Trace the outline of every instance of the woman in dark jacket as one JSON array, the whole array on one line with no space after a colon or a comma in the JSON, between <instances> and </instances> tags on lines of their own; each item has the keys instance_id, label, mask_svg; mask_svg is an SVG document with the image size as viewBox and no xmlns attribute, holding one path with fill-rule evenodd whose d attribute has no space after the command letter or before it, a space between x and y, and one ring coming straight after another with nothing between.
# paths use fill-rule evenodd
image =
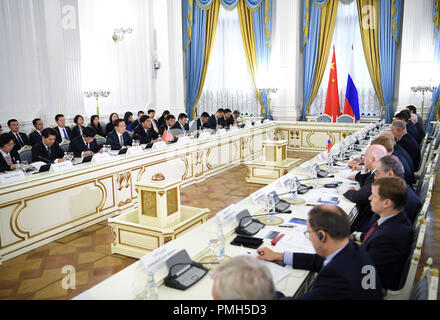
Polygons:
<instances>
[{"instance_id":1,"label":"woman in dark jacket","mask_svg":"<svg viewBox=\"0 0 440 320\"><path fill-rule=\"evenodd\" d=\"M119 117L117 113L112 113L109 118L109 122L106 126L105 136L107 136L110 132L114 130L114 122L119 119Z\"/></svg>"},{"instance_id":2,"label":"woman in dark jacket","mask_svg":"<svg viewBox=\"0 0 440 320\"><path fill-rule=\"evenodd\" d=\"M89 126L95 129L96 134L102 137L105 137L105 134L99 121L99 116L97 115L93 115L90 120L90 124Z\"/></svg>"}]
</instances>

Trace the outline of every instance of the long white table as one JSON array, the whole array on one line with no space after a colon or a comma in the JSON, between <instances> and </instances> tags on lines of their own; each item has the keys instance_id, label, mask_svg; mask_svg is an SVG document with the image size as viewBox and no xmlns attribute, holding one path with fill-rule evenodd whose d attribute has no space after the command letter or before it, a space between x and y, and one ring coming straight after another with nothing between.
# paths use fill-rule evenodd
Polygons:
<instances>
[{"instance_id":1,"label":"long white table","mask_svg":"<svg viewBox=\"0 0 440 320\"><path fill-rule=\"evenodd\" d=\"M23 180L6 184L0 184L0 263L50 242L90 226L108 218L133 209L137 203L136 182L160 172L166 173L168 177L182 179L183 187L202 181L231 167L242 164L251 159L261 156L263 140L275 136L288 140L290 150L311 151L325 151L329 135L334 143L363 128L365 124L324 124L300 122L269 122L258 126L232 131L222 135L214 135L205 140L196 139L185 143L172 144L162 149L145 151L140 154L116 156L106 162L94 164L80 164L69 170L57 173L44 173L28 176Z\"/></svg>"},{"instance_id":2,"label":"long white table","mask_svg":"<svg viewBox=\"0 0 440 320\"><path fill-rule=\"evenodd\" d=\"M93 299L104 300L131 300L136 298L136 293L133 288L133 283L146 283L146 273L139 272L144 266L142 261L140 260L94 287L79 295L74 299L85 300ZM277 215L277 217L282 217L285 224L293 217L307 220L308 213L313 206L309 205L325 194L338 196L340 202L339 206L353 219L356 214L355 204L343 197L343 193L356 183L351 180L345 179L347 170L344 175L341 168L341 176L335 172L335 178L321 179L317 182L321 185L334 180L344 182L339 188L335 189L318 188L310 191L304 195L300 195L299 198L305 200L305 204L291 206L292 213ZM167 287L162 283L169 270L164 266L154 273L158 285L159 299L170 300L204 300L211 299L212 278L208 275L202 279L188 290L182 291ZM172 242L178 250L185 249L195 262L209 254L208 244L209 240L209 230L215 227L220 221L215 217ZM276 288L287 296L297 296L303 294L313 279L312 275L309 271L293 269L289 266L285 266L291 273L276 283ZM233 256L245 254L254 250L241 248L230 244L235 235L235 228L238 224L235 219L224 226L226 255ZM252 195L235 204L237 212L247 208L252 215L257 215L265 212L264 206L254 203ZM265 188L265 193L275 190L280 195L287 191L279 179ZM300 179L308 177L303 165L290 172L287 176L296 176ZM286 234L290 229L273 226L266 226L266 228ZM318 155L308 163L322 163L323 155ZM269 239L264 239L264 246L271 247Z\"/></svg>"}]
</instances>

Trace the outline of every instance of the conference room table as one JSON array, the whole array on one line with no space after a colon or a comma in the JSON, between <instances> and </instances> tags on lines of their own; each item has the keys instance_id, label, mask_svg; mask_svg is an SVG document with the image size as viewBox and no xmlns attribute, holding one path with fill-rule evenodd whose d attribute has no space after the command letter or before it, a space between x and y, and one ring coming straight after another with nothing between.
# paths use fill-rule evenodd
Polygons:
<instances>
[{"instance_id":1,"label":"conference room table","mask_svg":"<svg viewBox=\"0 0 440 320\"><path fill-rule=\"evenodd\" d=\"M267 213L264 203L264 196L275 190L282 200L290 201L292 196L284 183L286 179L296 178L301 179L311 179L309 173L314 163L321 165L321 169L331 173L334 177L320 179L302 180L305 185L315 184L315 188L302 195L297 195L297 199L302 199L304 203L290 206L291 213L275 215L283 220L282 225L291 225L292 229L275 225L267 225L255 237L274 231L286 235L273 247L271 243L271 239L265 238L262 247L267 246L278 252L289 251L315 253L310 241L304 234L306 227L299 219L306 220L309 212L313 206L319 204L318 199L326 201L332 197L338 197L338 205L348 214L351 222L355 219L357 212L355 204L344 197L343 193L351 187L359 188L357 181L348 178L356 173L348 167L348 161L336 163L339 165L332 168L326 167L327 152L322 152L312 159L304 163L286 175L252 194L238 203L233 204L232 211L236 214L246 208L253 216ZM146 285L147 277L146 268L159 248L123 270L74 298L80 300L132 300L138 298L139 291L143 284ZM185 249L193 261L200 262L203 258L212 254L209 248L210 233L221 223L220 214L180 237L167 244L169 250L179 251ZM211 293L213 278L208 274L191 287L184 291L171 288L164 284L164 279L168 274L168 269L162 260L154 270L155 279L158 285L158 295L160 300L212 300ZM308 291L314 279L314 274L306 270L294 269L290 266L283 266L270 262L263 262L270 269L277 290L290 297L297 297ZM232 245L231 241L236 237L235 229L239 222L235 218L222 222L225 239L225 256L234 257L240 255L247 255L256 256L256 250ZM324 188L324 184L337 181L341 184L336 188ZM368 146L367 142L362 147L361 151L352 153L352 157L360 156ZM340 143L333 147L346 150L348 143ZM291 218L301 223L290 223Z\"/></svg>"}]
</instances>

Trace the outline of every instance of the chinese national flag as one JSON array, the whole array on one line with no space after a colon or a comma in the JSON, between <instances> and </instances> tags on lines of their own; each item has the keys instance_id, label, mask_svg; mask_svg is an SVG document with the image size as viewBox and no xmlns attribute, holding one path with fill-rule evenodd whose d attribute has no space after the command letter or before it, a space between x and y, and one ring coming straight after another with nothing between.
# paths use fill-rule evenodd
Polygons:
<instances>
[{"instance_id":1,"label":"chinese national flag","mask_svg":"<svg viewBox=\"0 0 440 320\"><path fill-rule=\"evenodd\" d=\"M327 95L325 106L325 109L324 113L332 117L333 117L333 122L336 122L337 117L340 116L340 107L338 90L337 71L336 61L335 50L333 50L333 56L330 70L330 74L328 86Z\"/></svg>"},{"instance_id":2,"label":"chinese national flag","mask_svg":"<svg viewBox=\"0 0 440 320\"><path fill-rule=\"evenodd\" d=\"M171 133L167 132L167 130L165 129L163 134L162 136L162 140L166 143L171 142L173 139L173 135Z\"/></svg>"}]
</instances>

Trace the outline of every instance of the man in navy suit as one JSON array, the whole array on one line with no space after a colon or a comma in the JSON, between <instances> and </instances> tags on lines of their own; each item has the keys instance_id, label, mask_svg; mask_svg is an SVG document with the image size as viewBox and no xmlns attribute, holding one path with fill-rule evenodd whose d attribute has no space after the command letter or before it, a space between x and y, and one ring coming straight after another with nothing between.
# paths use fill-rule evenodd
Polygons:
<instances>
[{"instance_id":1,"label":"man in navy suit","mask_svg":"<svg viewBox=\"0 0 440 320\"><path fill-rule=\"evenodd\" d=\"M303 269L318 273L311 290L300 298L306 300L352 300L375 300L383 298L380 279L374 276L376 272L373 262L363 248L349 240L350 232L349 219L343 210L336 206L321 205L314 208L309 213L306 235L311 241L316 254L296 253L287 252L281 253L275 252L268 248L258 249L259 259L274 261L280 260L296 269Z\"/></svg>"},{"instance_id":2,"label":"man in navy suit","mask_svg":"<svg viewBox=\"0 0 440 320\"><path fill-rule=\"evenodd\" d=\"M159 128L159 132L158 133L160 137L162 137L165 130L167 130L168 133L170 133L174 125L175 125L176 119L174 115L169 114L169 115L166 116L165 123Z\"/></svg>"},{"instance_id":3,"label":"man in navy suit","mask_svg":"<svg viewBox=\"0 0 440 320\"><path fill-rule=\"evenodd\" d=\"M32 162L38 162L40 161L48 163L56 163L64 161L64 151L60 147L56 141L56 130L52 128L47 128L42 131L42 142L37 144L32 147Z\"/></svg>"},{"instance_id":4,"label":"man in navy suit","mask_svg":"<svg viewBox=\"0 0 440 320\"><path fill-rule=\"evenodd\" d=\"M56 132L57 132L56 141L59 145L63 140L70 141L72 138L72 133L70 128L65 126L65 119L64 115L60 114L59 114L55 116L55 120L57 124L57 127L55 127Z\"/></svg>"},{"instance_id":5,"label":"man in navy suit","mask_svg":"<svg viewBox=\"0 0 440 320\"><path fill-rule=\"evenodd\" d=\"M405 122L400 120L394 120L391 126L391 131L395 138L397 142L397 144L404 148L407 151L411 158L414 166L414 170L417 171L419 168L421 157L420 148L416 140L412 136L407 133L406 126Z\"/></svg>"},{"instance_id":6,"label":"man in navy suit","mask_svg":"<svg viewBox=\"0 0 440 320\"><path fill-rule=\"evenodd\" d=\"M43 123L41 119L37 118L32 121L33 124L35 129L31 134L30 132L29 138L31 145L32 146L33 146L41 142L42 140L42 138L41 133L43 129Z\"/></svg>"},{"instance_id":7,"label":"man in navy suit","mask_svg":"<svg viewBox=\"0 0 440 320\"><path fill-rule=\"evenodd\" d=\"M416 124L415 122L416 127L420 127L420 132L422 132L424 137L425 133L424 128L424 124L423 121L421 117L421 116L417 114L417 109L415 106L411 105L407 106L406 109L410 111L411 115L414 114L416 115L417 119Z\"/></svg>"},{"instance_id":8,"label":"man in navy suit","mask_svg":"<svg viewBox=\"0 0 440 320\"><path fill-rule=\"evenodd\" d=\"M404 122L405 122L407 131L417 142L419 144L420 144L424 137L420 135L419 132L413 123L409 120L410 118L410 113L408 110L404 110L399 113L395 115L395 120L400 120Z\"/></svg>"},{"instance_id":9,"label":"man in navy suit","mask_svg":"<svg viewBox=\"0 0 440 320\"><path fill-rule=\"evenodd\" d=\"M397 290L401 289L401 280L405 264L410 254L414 233L411 223L403 212L407 201L408 189L405 181L397 177L386 177L375 180L372 186L372 194L370 198L372 210L380 217L367 233L356 233L352 236L359 241L363 241L362 246L372 259L377 269L383 287L390 290Z\"/></svg>"},{"instance_id":10,"label":"man in navy suit","mask_svg":"<svg viewBox=\"0 0 440 320\"><path fill-rule=\"evenodd\" d=\"M217 110L216 114L211 116L208 121L208 128L215 130L216 130L219 128L225 128L226 126L226 122L224 118L224 110L221 108Z\"/></svg>"},{"instance_id":11,"label":"man in navy suit","mask_svg":"<svg viewBox=\"0 0 440 320\"><path fill-rule=\"evenodd\" d=\"M176 135L180 135L182 134L184 135L189 132L189 126L187 122L188 120L188 116L184 113L180 113L182 114L179 114L177 122L175 122L174 127L173 125L172 130L179 134Z\"/></svg>"},{"instance_id":12,"label":"man in navy suit","mask_svg":"<svg viewBox=\"0 0 440 320\"><path fill-rule=\"evenodd\" d=\"M94 129L90 127L85 127L82 136L75 137L69 144L69 152L73 152L75 157L79 157L91 155L101 152L102 146L99 146L95 138L96 133Z\"/></svg>"},{"instance_id":13,"label":"man in navy suit","mask_svg":"<svg viewBox=\"0 0 440 320\"><path fill-rule=\"evenodd\" d=\"M381 158L387 155L385 147L381 145L370 145L365 152L364 167L360 173L354 178L359 182L361 186L359 190L357 190L353 187L344 193L345 197L352 202L356 203L356 206L359 213L350 228L354 231L366 231L370 228L370 223L373 213L372 214L370 203L368 199L371 194L371 186L374 180L374 176L376 164Z\"/></svg>"},{"instance_id":14,"label":"man in navy suit","mask_svg":"<svg viewBox=\"0 0 440 320\"><path fill-rule=\"evenodd\" d=\"M152 122L153 120L147 115L145 115L140 118L140 125L136 127L134 131L134 135L133 139L135 140L139 140L141 144L148 144L152 142L157 142L159 137L157 132L152 128Z\"/></svg>"},{"instance_id":15,"label":"man in navy suit","mask_svg":"<svg viewBox=\"0 0 440 320\"><path fill-rule=\"evenodd\" d=\"M0 135L0 172L12 171L16 169L16 162L21 160L19 155L17 151L13 150L15 142L13 136L9 133L5 133Z\"/></svg>"},{"instance_id":16,"label":"man in navy suit","mask_svg":"<svg viewBox=\"0 0 440 320\"><path fill-rule=\"evenodd\" d=\"M157 133L159 133L159 126L158 122L155 118L155 110L151 109L149 111L148 109L148 114L151 119L151 126L153 130Z\"/></svg>"},{"instance_id":17,"label":"man in navy suit","mask_svg":"<svg viewBox=\"0 0 440 320\"><path fill-rule=\"evenodd\" d=\"M26 134L25 133L19 132L19 124L17 120L15 119L10 119L7 123L8 126L11 131L9 132L13 137L15 145L13 150L18 151L26 145L30 146L31 144Z\"/></svg>"},{"instance_id":18,"label":"man in navy suit","mask_svg":"<svg viewBox=\"0 0 440 320\"><path fill-rule=\"evenodd\" d=\"M209 115L207 112L203 112L200 117L200 118L195 121L192 125L190 129L192 131L207 129L208 129L208 121L210 116Z\"/></svg>"},{"instance_id":19,"label":"man in navy suit","mask_svg":"<svg viewBox=\"0 0 440 320\"><path fill-rule=\"evenodd\" d=\"M126 125L124 120L123 119L119 119L114 122L114 130L109 133L107 137L107 144L111 145L111 150L119 150L123 148L128 148L132 146L132 139L128 133L126 131Z\"/></svg>"},{"instance_id":20,"label":"man in navy suit","mask_svg":"<svg viewBox=\"0 0 440 320\"><path fill-rule=\"evenodd\" d=\"M394 138L390 132L387 132L392 136L386 135L382 135L377 138L371 142L372 145L377 144L382 145L386 148L388 156L393 155L394 155L401 161L399 162L403 165L404 173L403 171L404 176L403 177L406 182L410 187L415 181L415 179L413 171L411 171L411 168L405 159L405 158L399 155L395 155L394 152L394 147L396 144Z\"/></svg>"},{"instance_id":21,"label":"man in navy suit","mask_svg":"<svg viewBox=\"0 0 440 320\"><path fill-rule=\"evenodd\" d=\"M132 122L131 126L132 130L136 129L140 124L140 120L143 115L144 115L146 114L142 111L138 111L137 115L137 119L136 120Z\"/></svg>"}]
</instances>

